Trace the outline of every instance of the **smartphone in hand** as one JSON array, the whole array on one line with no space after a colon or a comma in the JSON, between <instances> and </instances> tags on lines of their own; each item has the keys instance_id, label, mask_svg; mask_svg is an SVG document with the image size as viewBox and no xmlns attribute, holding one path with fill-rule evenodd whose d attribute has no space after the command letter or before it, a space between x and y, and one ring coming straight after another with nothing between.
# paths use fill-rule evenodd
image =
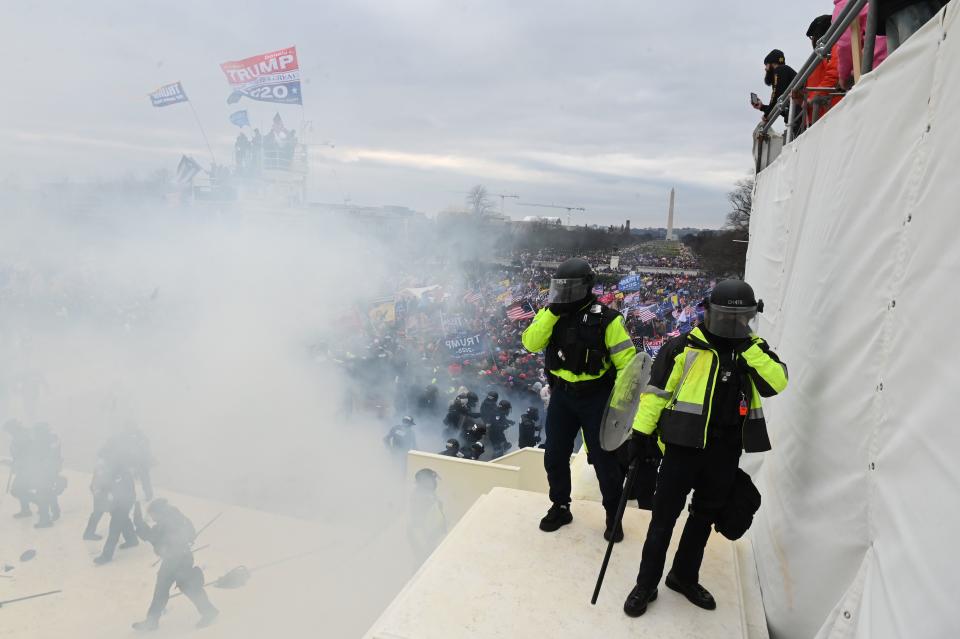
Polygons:
<instances>
[{"instance_id":1,"label":"smartphone in hand","mask_svg":"<svg viewBox=\"0 0 960 639\"><path fill-rule=\"evenodd\" d=\"M750 97L750 101L753 106L756 107L760 106L761 103L759 98L756 93L751 92Z\"/></svg>"}]
</instances>

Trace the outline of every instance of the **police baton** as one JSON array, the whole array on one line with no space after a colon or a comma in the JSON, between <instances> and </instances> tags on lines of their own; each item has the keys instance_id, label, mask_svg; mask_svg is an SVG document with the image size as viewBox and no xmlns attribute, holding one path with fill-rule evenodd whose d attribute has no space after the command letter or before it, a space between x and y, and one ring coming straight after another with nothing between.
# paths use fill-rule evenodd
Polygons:
<instances>
[{"instance_id":1,"label":"police baton","mask_svg":"<svg viewBox=\"0 0 960 639\"><path fill-rule=\"evenodd\" d=\"M36 594L17 598L0 601L0 607L7 604L12 603L33 599L50 595L55 594L62 592L60 589L52 591Z\"/></svg>"},{"instance_id":2,"label":"police baton","mask_svg":"<svg viewBox=\"0 0 960 639\"><path fill-rule=\"evenodd\" d=\"M618 509L611 530L611 535L595 588L591 601L592 606L596 604L599 594L612 553L615 542L615 535L617 527L621 524L627 502L632 491L637 477L640 465L640 459L635 459L630 462L622 494L618 505Z\"/></svg>"}]
</instances>

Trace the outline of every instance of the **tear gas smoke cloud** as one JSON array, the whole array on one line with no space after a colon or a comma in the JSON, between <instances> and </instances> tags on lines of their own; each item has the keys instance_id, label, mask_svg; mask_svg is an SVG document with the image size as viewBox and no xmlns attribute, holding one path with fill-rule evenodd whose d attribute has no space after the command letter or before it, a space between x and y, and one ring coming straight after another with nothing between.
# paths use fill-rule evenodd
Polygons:
<instances>
[{"instance_id":1,"label":"tear gas smoke cloud","mask_svg":"<svg viewBox=\"0 0 960 639\"><path fill-rule=\"evenodd\" d=\"M391 528L401 517L406 490L381 441L388 423L358 412L347 423L339 413L347 379L331 362L312 358L310 346L320 339L343 340L358 331L349 324L350 306L360 291L390 290L396 279L390 268L398 253L359 228L315 214L288 215L276 210L256 213L118 202L83 207L70 200L54 204L7 196L0 239L0 417L49 422L62 438L66 468L89 471L105 438L132 421L151 439L155 459L154 484L165 489L325 522L331 533L316 545L339 544L338 554L364 540L368 550L350 559L349 572L359 582L377 579L365 604L343 591L343 575L326 575L309 584L291 584L338 608L341 618L326 619L322 626L356 636L374 619L412 569L412 560L404 538L391 538Z\"/></svg>"}]
</instances>

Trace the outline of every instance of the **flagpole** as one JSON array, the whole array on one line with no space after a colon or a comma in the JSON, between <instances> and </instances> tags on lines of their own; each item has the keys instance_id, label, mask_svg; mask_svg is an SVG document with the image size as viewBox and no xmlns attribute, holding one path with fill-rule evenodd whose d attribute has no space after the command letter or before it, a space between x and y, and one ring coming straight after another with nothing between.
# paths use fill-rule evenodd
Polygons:
<instances>
[{"instance_id":1,"label":"flagpole","mask_svg":"<svg viewBox=\"0 0 960 639\"><path fill-rule=\"evenodd\" d=\"M190 106L192 112L194 116L199 128L207 147L211 155L212 163L216 165L216 161L214 153L206 134L201 122L191 100L188 99L187 101Z\"/></svg>"}]
</instances>

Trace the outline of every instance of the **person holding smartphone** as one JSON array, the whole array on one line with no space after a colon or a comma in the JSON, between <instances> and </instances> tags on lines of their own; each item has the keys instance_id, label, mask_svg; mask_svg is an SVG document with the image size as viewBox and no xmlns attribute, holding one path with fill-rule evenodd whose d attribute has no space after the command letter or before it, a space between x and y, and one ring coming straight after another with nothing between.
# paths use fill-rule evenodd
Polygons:
<instances>
[{"instance_id":1,"label":"person holding smartphone","mask_svg":"<svg viewBox=\"0 0 960 639\"><path fill-rule=\"evenodd\" d=\"M765 121L776 103L796 77L796 71L785 63L785 54L780 50L774 49L764 59L765 76L764 83L772 88L771 98L768 104L763 104L755 94L751 94L751 103L754 108L763 112ZM786 123L788 116L788 110L784 109L782 115Z\"/></svg>"}]
</instances>

